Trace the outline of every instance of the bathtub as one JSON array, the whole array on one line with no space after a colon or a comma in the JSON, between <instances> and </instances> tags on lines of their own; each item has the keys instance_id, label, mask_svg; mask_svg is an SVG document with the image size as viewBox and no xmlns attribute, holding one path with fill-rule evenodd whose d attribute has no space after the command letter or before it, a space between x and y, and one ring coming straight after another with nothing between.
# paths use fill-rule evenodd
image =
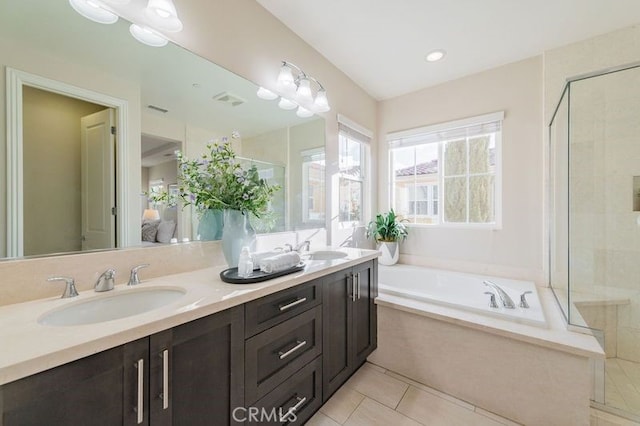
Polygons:
<instances>
[{"instance_id":1,"label":"bathtub","mask_svg":"<svg viewBox=\"0 0 640 426\"><path fill-rule=\"evenodd\" d=\"M378 273L379 289L379 298L384 299L388 295L443 305L520 323L542 327L547 325L544 313L535 284L531 282L433 269L408 265L381 266ZM496 296L499 308L491 308L489 304L490 296L484 293L493 290L482 283L487 280L499 285L509 295L516 305L516 309L507 309L502 306L500 299ZM526 291L532 291L526 297L529 309L520 308L520 295Z\"/></svg>"}]
</instances>

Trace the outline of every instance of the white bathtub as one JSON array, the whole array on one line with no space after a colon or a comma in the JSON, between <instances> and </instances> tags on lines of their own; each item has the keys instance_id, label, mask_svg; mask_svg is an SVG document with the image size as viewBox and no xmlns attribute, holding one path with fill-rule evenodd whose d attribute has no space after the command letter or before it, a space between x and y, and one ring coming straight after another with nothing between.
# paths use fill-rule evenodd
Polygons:
<instances>
[{"instance_id":1,"label":"white bathtub","mask_svg":"<svg viewBox=\"0 0 640 426\"><path fill-rule=\"evenodd\" d=\"M379 298L383 299L388 295L438 304L457 308L517 322L546 328L546 321L535 284L531 282L433 269L408 265L381 266L379 268ZM505 309L497 297L498 308L489 307L490 296L484 293L493 290L483 284L486 279L500 286L509 295L516 305L516 309ZM526 291L532 291L525 297L530 307L527 309L519 307L520 295Z\"/></svg>"}]
</instances>

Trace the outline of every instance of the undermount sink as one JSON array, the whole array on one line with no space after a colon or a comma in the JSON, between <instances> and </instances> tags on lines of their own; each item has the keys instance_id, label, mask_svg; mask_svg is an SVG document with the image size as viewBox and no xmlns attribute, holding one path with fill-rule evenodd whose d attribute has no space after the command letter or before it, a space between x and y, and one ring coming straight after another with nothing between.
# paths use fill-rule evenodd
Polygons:
<instances>
[{"instance_id":1,"label":"undermount sink","mask_svg":"<svg viewBox=\"0 0 640 426\"><path fill-rule=\"evenodd\" d=\"M164 287L162 288L136 289L127 290L107 295L103 295L47 312L37 320L41 325L62 326L86 325L124 318L153 310L174 302L186 293L184 289L173 287Z\"/></svg>"},{"instance_id":2,"label":"undermount sink","mask_svg":"<svg viewBox=\"0 0 640 426\"><path fill-rule=\"evenodd\" d=\"M317 251L309 254L309 260L333 260L342 258L347 257L347 253L336 251L326 250L328 251Z\"/></svg>"}]
</instances>

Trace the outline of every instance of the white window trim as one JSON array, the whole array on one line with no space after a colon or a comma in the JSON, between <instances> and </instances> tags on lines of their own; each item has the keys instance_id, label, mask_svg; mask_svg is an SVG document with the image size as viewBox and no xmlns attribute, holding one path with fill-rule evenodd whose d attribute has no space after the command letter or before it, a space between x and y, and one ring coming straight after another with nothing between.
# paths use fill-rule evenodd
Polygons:
<instances>
[{"instance_id":1,"label":"white window trim","mask_svg":"<svg viewBox=\"0 0 640 426\"><path fill-rule=\"evenodd\" d=\"M504 126L502 122L500 132L496 134L496 141L495 154L497 159L495 167L495 221L490 223L472 223L466 222L462 223L444 222L444 176L439 169L438 176L439 188L443 188L439 192L438 223L425 224L419 223L406 223L406 226L413 228L432 228L478 230L502 230L502 224L502 133ZM405 138L415 137L424 134L470 126L495 121L504 121L504 110L492 113L446 122L400 131L388 133L385 138L387 142L387 159L389 166L389 206L394 206L395 190L391 174L393 173L392 156L393 149L397 149L401 146L392 147L390 143ZM438 143L438 159L443 158L442 143ZM416 146L423 144L417 143L411 145Z\"/></svg>"}]
</instances>

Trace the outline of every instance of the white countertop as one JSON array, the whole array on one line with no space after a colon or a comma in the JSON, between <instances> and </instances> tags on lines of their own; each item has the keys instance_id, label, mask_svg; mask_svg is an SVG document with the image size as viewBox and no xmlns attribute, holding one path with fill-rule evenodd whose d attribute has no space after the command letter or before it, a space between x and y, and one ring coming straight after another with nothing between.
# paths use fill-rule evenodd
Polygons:
<instances>
[{"instance_id":1,"label":"white countertop","mask_svg":"<svg viewBox=\"0 0 640 426\"><path fill-rule=\"evenodd\" d=\"M375 258L380 254L376 251L344 248L332 249L346 252L348 257L327 261L308 261L305 270L260 283L246 285L228 284L221 281L218 274L227 267L220 266L150 279L134 287L119 285L112 291L101 293L85 291L75 298L49 298L0 307L0 385L70 362L179 325L329 274ZM155 310L120 319L92 324L72 326L46 326L38 323L38 318L50 311L91 299L146 288L167 286L184 288L187 293L175 301Z\"/></svg>"}]
</instances>

